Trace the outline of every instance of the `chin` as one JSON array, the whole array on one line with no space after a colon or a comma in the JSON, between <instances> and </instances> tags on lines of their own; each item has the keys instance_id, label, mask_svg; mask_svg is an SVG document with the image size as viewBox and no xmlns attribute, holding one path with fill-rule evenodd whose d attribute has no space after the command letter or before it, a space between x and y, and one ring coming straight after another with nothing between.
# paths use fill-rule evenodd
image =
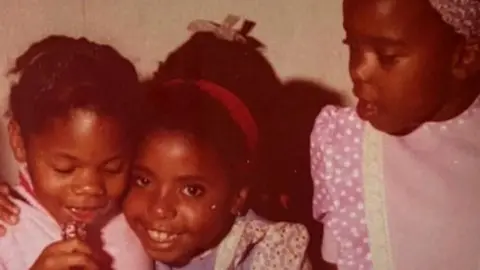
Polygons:
<instances>
[{"instance_id":1,"label":"chin","mask_svg":"<svg viewBox=\"0 0 480 270\"><path fill-rule=\"evenodd\" d=\"M391 123L393 122L389 119L384 118L380 117L376 117L367 120L370 124L375 129L393 136L401 136L402 132L401 133L402 128Z\"/></svg>"},{"instance_id":2,"label":"chin","mask_svg":"<svg viewBox=\"0 0 480 270\"><path fill-rule=\"evenodd\" d=\"M160 252L153 250L147 250L148 255L155 261L157 261L167 265L171 267L181 267L187 265L190 261L190 259L186 259L187 256L183 255L185 254L180 254L177 252Z\"/></svg>"}]
</instances>

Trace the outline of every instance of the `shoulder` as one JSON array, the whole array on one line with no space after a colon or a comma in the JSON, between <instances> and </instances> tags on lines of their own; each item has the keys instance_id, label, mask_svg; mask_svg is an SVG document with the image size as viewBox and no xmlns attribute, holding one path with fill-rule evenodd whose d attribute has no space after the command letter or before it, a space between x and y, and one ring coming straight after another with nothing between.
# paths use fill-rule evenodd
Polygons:
<instances>
[{"instance_id":1,"label":"shoulder","mask_svg":"<svg viewBox=\"0 0 480 270\"><path fill-rule=\"evenodd\" d=\"M309 242L309 235L306 227L300 224L284 222L278 222L274 223L270 223L264 237L261 240L255 247L253 251L251 260L252 268L256 270L255 265L259 269L277 269L281 265L283 269L290 269L295 270L302 269L308 262L307 254L306 253ZM257 221L261 223L265 221Z\"/></svg>"},{"instance_id":2,"label":"shoulder","mask_svg":"<svg viewBox=\"0 0 480 270\"><path fill-rule=\"evenodd\" d=\"M365 122L358 117L354 108L340 108L332 106L328 106L317 116L311 137L310 160L312 178L314 182L313 215L317 220L321 219L325 213L333 211L336 207L334 203L336 200L338 193L345 189L351 190L359 175L361 164L361 160L362 144Z\"/></svg>"},{"instance_id":3,"label":"shoulder","mask_svg":"<svg viewBox=\"0 0 480 270\"><path fill-rule=\"evenodd\" d=\"M4 236L0 238L0 242L4 243L5 241L17 242L17 244L22 244L27 243L30 237L35 237L35 243L38 241L42 242L47 238L49 238L49 233L56 228L56 223L49 218L46 214L23 200L12 198L12 202L20 209L19 218L19 222L14 225L10 225L2 223L6 228L6 232Z\"/></svg>"},{"instance_id":4,"label":"shoulder","mask_svg":"<svg viewBox=\"0 0 480 270\"><path fill-rule=\"evenodd\" d=\"M109 221L103 229L104 249L110 254L113 260L114 269L135 269L133 268L147 269L152 266L152 261L147 255L140 242L133 231L130 227L123 213L116 213Z\"/></svg>"},{"instance_id":5,"label":"shoulder","mask_svg":"<svg viewBox=\"0 0 480 270\"><path fill-rule=\"evenodd\" d=\"M24 241L37 240L35 239L27 239L30 237L26 233L25 229L29 227L25 224L30 222L24 218L29 218L29 216L26 212L31 211L23 201L13 199L14 203L20 208L20 214L19 223L15 225L9 225L2 222L1 223L6 229L5 235L0 238L0 269L17 269L25 267L23 259L19 259L19 254L23 253L22 242L25 243Z\"/></svg>"},{"instance_id":6,"label":"shoulder","mask_svg":"<svg viewBox=\"0 0 480 270\"><path fill-rule=\"evenodd\" d=\"M358 117L354 108L346 107L345 108L329 105L324 108L316 118L314 126L311 135L311 144L312 148L319 147L323 148L329 145L334 145L340 143L349 143L348 139L354 135L361 134L365 123Z\"/></svg>"},{"instance_id":7,"label":"shoulder","mask_svg":"<svg viewBox=\"0 0 480 270\"><path fill-rule=\"evenodd\" d=\"M282 222L274 222L266 219L258 215L254 211L249 211L245 217L246 220L249 227L258 228L266 228L265 232L266 238L272 238L272 237L280 239L280 243L284 240L286 241L290 239L290 236L295 236L297 237L296 241L301 242L306 242L308 245L309 237L308 231L304 225L298 223Z\"/></svg>"}]
</instances>

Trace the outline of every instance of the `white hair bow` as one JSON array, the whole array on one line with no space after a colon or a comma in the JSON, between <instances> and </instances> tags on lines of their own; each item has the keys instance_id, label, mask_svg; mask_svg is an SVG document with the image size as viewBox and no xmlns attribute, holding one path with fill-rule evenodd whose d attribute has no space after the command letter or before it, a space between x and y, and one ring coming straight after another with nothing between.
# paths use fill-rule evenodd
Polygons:
<instances>
[{"instance_id":1,"label":"white hair bow","mask_svg":"<svg viewBox=\"0 0 480 270\"><path fill-rule=\"evenodd\" d=\"M206 20L195 20L191 22L188 26L188 30L189 30L195 33L198 32L210 32L215 34L219 38L230 41L234 41L243 43L247 43L247 37L239 31L233 28L240 20L240 17L235 15L228 15L224 20L222 24L218 24L214 22ZM254 26L252 25L247 31L251 30Z\"/></svg>"}]
</instances>

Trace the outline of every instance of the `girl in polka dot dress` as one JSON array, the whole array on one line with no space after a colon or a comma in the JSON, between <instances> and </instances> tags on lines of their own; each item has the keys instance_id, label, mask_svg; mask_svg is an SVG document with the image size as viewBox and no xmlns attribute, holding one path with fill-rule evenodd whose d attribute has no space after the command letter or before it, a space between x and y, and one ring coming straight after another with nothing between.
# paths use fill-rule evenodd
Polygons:
<instances>
[{"instance_id":1,"label":"girl in polka dot dress","mask_svg":"<svg viewBox=\"0 0 480 270\"><path fill-rule=\"evenodd\" d=\"M315 218L324 224L323 257L340 269L421 270L480 269L480 139L480 122L479 79L480 1L474 0L344 0L344 26L346 33L345 42L350 50L350 74L354 84L353 90L359 101L355 109L327 107L318 116L311 138L311 165L315 189L313 212Z\"/></svg>"}]
</instances>

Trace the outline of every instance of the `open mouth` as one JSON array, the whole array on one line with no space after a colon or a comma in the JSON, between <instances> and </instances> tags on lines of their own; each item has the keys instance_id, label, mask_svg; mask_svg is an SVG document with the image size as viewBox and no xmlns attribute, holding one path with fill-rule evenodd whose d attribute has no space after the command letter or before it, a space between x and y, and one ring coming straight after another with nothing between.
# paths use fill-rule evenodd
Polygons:
<instances>
[{"instance_id":1,"label":"open mouth","mask_svg":"<svg viewBox=\"0 0 480 270\"><path fill-rule=\"evenodd\" d=\"M152 229L146 231L151 240L156 241L154 242L162 243L174 241L178 236L178 234L161 231L155 230L150 230Z\"/></svg>"},{"instance_id":2,"label":"open mouth","mask_svg":"<svg viewBox=\"0 0 480 270\"><path fill-rule=\"evenodd\" d=\"M66 207L68 213L73 219L73 220L82 222L89 223L93 221L98 217L104 215L108 207L108 204L107 206L89 207Z\"/></svg>"},{"instance_id":3,"label":"open mouth","mask_svg":"<svg viewBox=\"0 0 480 270\"><path fill-rule=\"evenodd\" d=\"M359 99L357 106L357 112L360 118L364 120L369 120L376 115L378 111L378 107L372 102L367 101L362 99Z\"/></svg>"},{"instance_id":4,"label":"open mouth","mask_svg":"<svg viewBox=\"0 0 480 270\"><path fill-rule=\"evenodd\" d=\"M179 237L181 235L178 233L174 233L169 231L153 229L149 229L145 228L146 236L147 236L151 246L155 249L159 250L157 249L163 250L171 248Z\"/></svg>"}]
</instances>

